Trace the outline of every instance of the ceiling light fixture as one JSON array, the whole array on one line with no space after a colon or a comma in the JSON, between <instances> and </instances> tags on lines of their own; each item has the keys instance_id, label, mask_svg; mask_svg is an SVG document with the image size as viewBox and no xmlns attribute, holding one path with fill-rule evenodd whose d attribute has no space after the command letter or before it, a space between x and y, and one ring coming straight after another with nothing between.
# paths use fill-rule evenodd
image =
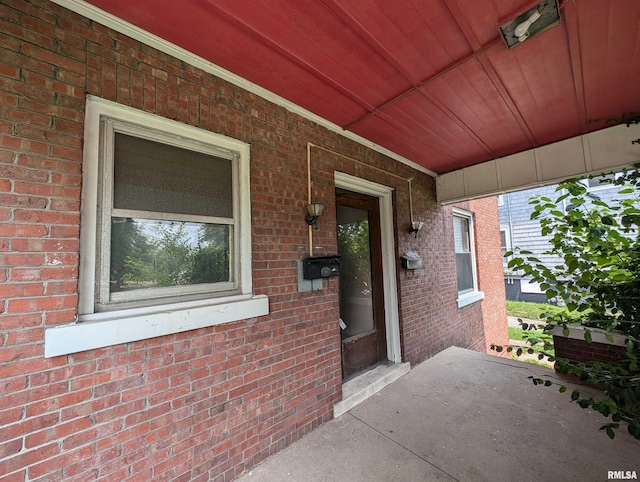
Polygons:
<instances>
[{"instance_id":1,"label":"ceiling light fixture","mask_svg":"<svg viewBox=\"0 0 640 482\"><path fill-rule=\"evenodd\" d=\"M557 0L543 0L538 4L514 17L500 23L500 31L503 38L509 49L516 47L526 40L560 22Z\"/></svg>"},{"instance_id":2,"label":"ceiling light fixture","mask_svg":"<svg viewBox=\"0 0 640 482\"><path fill-rule=\"evenodd\" d=\"M521 23L514 29L514 35L521 43L529 37L529 29L533 23L541 18L541 14L536 9L529 17L528 19Z\"/></svg>"}]
</instances>

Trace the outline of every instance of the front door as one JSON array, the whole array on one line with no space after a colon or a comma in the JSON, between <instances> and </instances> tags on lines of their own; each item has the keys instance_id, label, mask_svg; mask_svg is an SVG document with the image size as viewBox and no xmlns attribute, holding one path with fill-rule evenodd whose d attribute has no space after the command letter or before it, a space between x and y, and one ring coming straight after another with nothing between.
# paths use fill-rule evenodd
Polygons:
<instances>
[{"instance_id":1,"label":"front door","mask_svg":"<svg viewBox=\"0 0 640 482\"><path fill-rule=\"evenodd\" d=\"M340 290L340 308L342 347L342 362L343 380L387 358L382 271L382 256L379 205L378 198L336 188L338 253L341 257Z\"/></svg>"}]
</instances>

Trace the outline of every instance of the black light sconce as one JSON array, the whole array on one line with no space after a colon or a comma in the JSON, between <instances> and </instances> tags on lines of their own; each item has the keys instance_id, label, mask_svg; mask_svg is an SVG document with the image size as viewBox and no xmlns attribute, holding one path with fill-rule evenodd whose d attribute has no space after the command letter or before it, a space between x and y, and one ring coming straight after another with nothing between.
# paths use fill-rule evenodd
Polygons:
<instances>
[{"instance_id":1,"label":"black light sconce","mask_svg":"<svg viewBox=\"0 0 640 482\"><path fill-rule=\"evenodd\" d=\"M418 233L423 227L424 223L419 221L415 221L413 215L413 210L412 191L411 187L413 178L407 179L408 185L409 196L410 218L410 222L409 233L413 235L416 239Z\"/></svg>"},{"instance_id":2,"label":"black light sconce","mask_svg":"<svg viewBox=\"0 0 640 482\"><path fill-rule=\"evenodd\" d=\"M314 203L307 205L307 213L305 217L306 224L315 226L315 230L319 229L317 223L318 219L322 213L324 208L323 204L319 203Z\"/></svg>"},{"instance_id":3,"label":"black light sconce","mask_svg":"<svg viewBox=\"0 0 640 482\"><path fill-rule=\"evenodd\" d=\"M409 233L413 235L415 239L416 238L418 233L422 228L424 223L422 222L416 221L412 221L409 229Z\"/></svg>"}]
</instances>

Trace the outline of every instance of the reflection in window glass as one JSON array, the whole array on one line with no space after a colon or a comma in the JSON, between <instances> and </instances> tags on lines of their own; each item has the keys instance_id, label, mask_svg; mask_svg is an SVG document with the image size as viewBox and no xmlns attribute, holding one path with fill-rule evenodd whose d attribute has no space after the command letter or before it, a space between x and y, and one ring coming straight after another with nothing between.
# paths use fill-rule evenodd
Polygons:
<instances>
[{"instance_id":1,"label":"reflection in window glass","mask_svg":"<svg viewBox=\"0 0 640 482\"><path fill-rule=\"evenodd\" d=\"M230 226L192 222L165 221L146 219L113 217L111 227L110 287L112 292L136 289L223 282L230 281Z\"/></svg>"}]
</instances>

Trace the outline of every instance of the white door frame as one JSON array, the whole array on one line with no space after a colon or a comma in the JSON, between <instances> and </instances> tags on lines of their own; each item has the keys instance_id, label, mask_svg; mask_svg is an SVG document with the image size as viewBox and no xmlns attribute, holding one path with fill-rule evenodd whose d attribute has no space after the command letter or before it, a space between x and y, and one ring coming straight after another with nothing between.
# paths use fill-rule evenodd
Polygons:
<instances>
[{"instance_id":1,"label":"white door frame","mask_svg":"<svg viewBox=\"0 0 640 482\"><path fill-rule=\"evenodd\" d=\"M385 322L387 346L387 357L391 362L398 363L402 362L400 339L399 319L396 274L396 262L394 236L392 195L394 188L336 171L334 175L335 187L379 198L381 236L383 283L384 290Z\"/></svg>"}]
</instances>

